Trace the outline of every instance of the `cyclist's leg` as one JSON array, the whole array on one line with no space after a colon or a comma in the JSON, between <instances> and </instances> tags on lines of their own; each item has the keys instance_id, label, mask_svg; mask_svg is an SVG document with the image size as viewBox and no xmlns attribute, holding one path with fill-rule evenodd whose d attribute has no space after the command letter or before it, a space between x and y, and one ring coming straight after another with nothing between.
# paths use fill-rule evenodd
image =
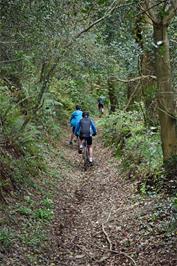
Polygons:
<instances>
[{"instance_id":1,"label":"cyclist's leg","mask_svg":"<svg viewBox=\"0 0 177 266\"><path fill-rule=\"evenodd\" d=\"M101 104L99 102L98 107L99 112L101 112Z\"/></svg>"},{"instance_id":2,"label":"cyclist's leg","mask_svg":"<svg viewBox=\"0 0 177 266\"><path fill-rule=\"evenodd\" d=\"M100 104L100 113L103 114L104 112L104 105L102 104Z\"/></svg>"},{"instance_id":3,"label":"cyclist's leg","mask_svg":"<svg viewBox=\"0 0 177 266\"><path fill-rule=\"evenodd\" d=\"M88 145L89 157L89 162L93 162L93 149L92 145Z\"/></svg>"},{"instance_id":4,"label":"cyclist's leg","mask_svg":"<svg viewBox=\"0 0 177 266\"><path fill-rule=\"evenodd\" d=\"M72 127L72 131L70 139L70 142L69 142L71 145L75 136L74 131L75 133L75 127Z\"/></svg>"},{"instance_id":5,"label":"cyclist's leg","mask_svg":"<svg viewBox=\"0 0 177 266\"><path fill-rule=\"evenodd\" d=\"M104 112L104 108L103 104L100 103L99 106L99 108L100 118L101 116Z\"/></svg>"},{"instance_id":6,"label":"cyclist's leg","mask_svg":"<svg viewBox=\"0 0 177 266\"><path fill-rule=\"evenodd\" d=\"M100 104L98 104L98 110L100 113Z\"/></svg>"},{"instance_id":7,"label":"cyclist's leg","mask_svg":"<svg viewBox=\"0 0 177 266\"><path fill-rule=\"evenodd\" d=\"M80 155L82 153L83 145L84 138L81 136L79 136L78 139L78 151Z\"/></svg>"}]
</instances>

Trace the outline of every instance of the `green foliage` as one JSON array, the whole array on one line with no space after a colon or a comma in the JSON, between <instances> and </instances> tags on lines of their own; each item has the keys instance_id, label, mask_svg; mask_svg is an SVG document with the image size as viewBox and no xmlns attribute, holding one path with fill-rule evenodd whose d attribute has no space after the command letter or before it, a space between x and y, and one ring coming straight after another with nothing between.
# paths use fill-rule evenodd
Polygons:
<instances>
[{"instance_id":1,"label":"green foliage","mask_svg":"<svg viewBox=\"0 0 177 266\"><path fill-rule=\"evenodd\" d=\"M120 79L125 79L139 75L139 68L142 55L149 51L153 60L152 50L153 46L152 35L152 29L143 25L143 18L141 22L143 47L140 47L134 35L136 19L135 15L139 10L138 2L125 1L100 23L79 35L81 31L98 19L104 16L115 5L110 0L86 1L71 1L69 5L64 1L24 1L23 6L19 0L13 1L7 0L2 2L2 16L0 24L2 36L1 45L0 90L0 118L3 143L2 152L2 163L8 177L15 180L15 182L21 185L25 182L35 187L34 179L38 177L42 171L46 171L45 159L48 142L53 142L62 135L62 126L68 119L76 104L80 104L84 110L89 110L92 116L97 114L97 99L100 94L106 96L106 105L109 106L109 95L108 80L110 76ZM122 113L119 126L113 125L112 132L107 132L110 139L106 141L111 145L115 143L117 156L124 155L127 160L126 165L130 167L132 161L140 162L141 167L156 169L161 160L161 151L159 151L160 159L156 162L155 157L159 152L156 144L159 140L158 133L151 136L152 130L146 130L139 121L136 128L127 115L124 120ZM115 98L117 98L117 108L122 109L127 101L127 86L117 82L115 86ZM154 88L147 86L144 96L144 100L149 107L157 94ZM175 51L175 41L170 44L173 55L172 60L173 81L175 85L176 49ZM163 4L155 6L156 13L162 17L167 15ZM176 17L173 24L169 26L170 39L175 40L176 34L175 27ZM116 123L113 118L109 117L110 126ZM135 149L134 155L130 149Z\"/></svg>"},{"instance_id":2,"label":"green foliage","mask_svg":"<svg viewBox=\"0 0 177 266\"><path fill-rule=\"evenodd\" d=\"M41 242L45 241L47 237L46 236L45 232L41 230L40 231L38 227L37 230L32 232L31 234L25 233L27 234L23 234L20 238L24 244L28 245L29 246L34 248L38 248L41 243Z\"/></svg>"},{"instance_id":3,"label":"green foliage","mask_svg":"<svg viewBox=\"0 0 177 266\"><path fill-rule=\"evenodd\" d=\"M14 233L10 230L7 228L3 228L1 229L0 230L0 244L3 248L7 249L5 248L9 248L13 240ZM0 249L1 251L1 247Z\"/></svg>"},{"instance_id":4,"label":"green foliage","mask_svg":"<svg viewBox=\"0 0 177 266\"><path fill-rule=\"evenodd\" d=\"M172 202L173 207L177 210L177 193L173 199L173 204Z\"/></svg>"},{"instance_id":5,"label":"green foliage","mask_svg":"<svg viewBox=\"0 0 177 266\"><path fill-rule=\"evenodd\" d=\"M120 158L122 168L128 172L129 177L133 178L144 179L143 184L140 189L142 194L145 194L147 187L149 178L152 177L155 182L157 178L162 176L162 154L160 142L160 138L159 133L157 128L145 129L144 123L143 114L137 111L122 112L120 110L119 112L111 115L104 119L104 140L107 145L111 145L115 152L116 156Z\"/></svg>"},{"instance_id":6,"label":"green foliage","mask_svg":"<svg viewBox=\"0 0 177 266\"><path fill-rule=\"evenodd\" d=\"M32 209L27 207L22 206L22 208L21 206L18 210L18 212L22 215L28 216L32 214Z\"/></svg>"},{"instance_id":7,"label":"green foliage","mask_svg":"<svg viewBox=\"0 0 177 266\"><path fill-rule=\"evenodd\" d=\"M49 199L50 198L45 198L41 203L43 206L49 209L52 209L54 206L53 200Z\"/></svg>"},{"instance_id":8,"label":"green foliage","mask_svg":"<svg viewBox=\"0 0 177 266\"><path fill-rule=\"evenodd\" d=\"M39 208L35 213L35 217L38 219L46 220L50 220L52 219L54 214L52 210L45 208Z\"/></svg>"},{"instance_id":9,"label":"green foliage","mask_svg":"<svg viewBox=\"0 0 177 266\"><path fill-rule=\"evenodd\" d=\"M16 94L16 91L12 92L3 84L0 88L0 96L1 104L0 109L2 126L1 131L2 144L1 147L1 159L2 167L1 172L2 170L6 177L6 183L0 180L1 186L4 187L8 185L8 183L13 182L13 187L22 187L26 184L27 185L33 186L36 179L42 171L46 171L45 155L48 148L48 141L47 139L50 133L50 139L59 139L61 132L60 125L67 115L66 115L62 104L59 100L55 99L55 95L52 93L46 93L44 96L44 103L35 114L33 110L36 103L36 94L35 90L40 88L33 86L26 84L21 91ZM23 126L28 116L32 116L29 121L23 129Z\"/></svg>"}]
</instances>

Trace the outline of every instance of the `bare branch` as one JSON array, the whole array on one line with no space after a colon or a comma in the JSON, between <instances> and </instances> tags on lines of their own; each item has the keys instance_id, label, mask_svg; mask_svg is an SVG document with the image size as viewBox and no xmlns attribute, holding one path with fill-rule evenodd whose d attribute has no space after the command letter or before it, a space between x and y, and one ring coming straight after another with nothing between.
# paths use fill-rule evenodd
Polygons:
<instances>
[{"instance_id":1,"label":"bare branch","mask_svg":"<svg viewBox=\"0 0 177 266\"><path fill-rule=\"evenodd\" d=\"M133 5L133 3L131 3L120 5L116 5L116 2L118 1L115 0L111 5L107 11L105 12L104 16L98 19L91 24L86 28L84 29L75 36L75 38L76 38L80 37L83 33L87 32L93 27L99 23L103 20L110 16L117 8L120 8L128 6Z\"/></svg>"},{"instance_id":2,"label":"bare branch","mask_svg":"<svg viewBox=\"0 0 177 266\"><path fill-rule=\"evenodd\" d=\"M5 64L3 63L7 64L19 61L22 61L24 59L20 58L18 59L8 60L0 61L0 64Z\"/></svg>"},{"instance_id":3,"label":"bare branch","mask_svg":"<svg viewBox=\"0 0 177 266\"><path fill-rule=\"evenodd\" d=\"M145 14L156 24L160 23L159 22L159 20L155 13L153 12L153 8L163 3L166 4L167 1L165 0L159 2L153 5L149 5L151 4L149 0L145 0L144 2L146 9L144 9L141 5L140 7ZM169 8L166 12L168 15L165 16L163 20L163 24L166 25L168 25L173 17L174 17L177 11L177 1L175 0L171 0L170 3Z\"/></svg>"},{"instance_id":4,"label":"bare branch","mask_svg":"<svg viewBox=\"0 0 177 266\"><path fill-rule=\"evenodd\" d=\"M140 8L142 11L143 12L139 12L136 16L139 16L145 14L153 21L151 22L157 23L159 22L157 17L153 11L152 9L157 6L164 3L164 7L167 2L167 0L164 0L159 2L155 4L150 6L150 4L149 0L145 0L144 5L145 3L146 8L144 8L141 4L141 3L139 4ZM173 4L172 4L174 8L174 1L175 1L177 0L172 1L174 0L171 0Z\"/></svg>"},{"instance_id":5,"label":"bare branch","mask_svg":"<svg viewBox=\"0 0 177 266\"><path fill-rule=\"evenodd\" d=\"M146 10L143 11L150 17L150 18L154 23L158 23L158 21L157 17L153 11L152 9L156 6L164 2L164 1L161 2L155 5L151 6L150 7L150 3L149 0L145 0L144 2L145 4Z\"/></svg>"},{"instance_id":6,"label":"bare branch","mask_svg":"<svg viewBox=\"0 0 177 266\"><path fill-rule=\"evenodd\" d=\"M171 0L171 4L168 10L166 11L168 15L167 14L164 18L164 25L168 25L173 17L176 15L177 11L177 0L173 1L174 0Z\"/></svg>"},{"instance_id":7,"label":"bare branch","mask_svg":"<svg viewBox=\"0 0 177 266\"><path fill-rule=\"evenodd\" d=\"M117 78L115 79L118 81L126 83L137 81L143 79L149 79L147 78L155 79L156 81L157 77L153 75L141 75L143 76L136 77L132 79L125 80Z\"/></svg>"},{"instance_id":8,"label":"bare branch","mask_svg":"<svg viewBox=\"0 0 177 266\"><path fill-rule=\"evenodd\" d=\"M177 1L175 0L171 0L171 5L172 5L174 9L177 9Z\"/></svg>"},{"instance_id":9,"label":"bare branch","mask_svg":"<svg viewBox=\"0 0 177 266\"><path fill-rule=\"evenodd\" d=\"M76 39L80 37L83 33L87 32L93 27L103 20L111 15L117 7L117 5L115 5L116 1L116 0L111 4L111 5L109 9L105 12L104 16L98 19L91 24L86 28L84 29L75 36Z\"/></svg>"},{"instance_id":10,"label":"bare branch","mask_svg":"<svg viewBox=\"0 0 177 266\"><path fill-rule=\"evenodd\" d=\"M127 104L124 109L124 111L127 111L130 104L135 94L138 90L139 89L140 81L139 81L134 90L130 96Z\"/></svg>"},{"instance_id":11,"label":"bare branch","mask_svg":"<svg viewBox=\"0 0 177 266\"><path fill-rule=\"evenodd\" d=\"M170 41L177 44L177 41L173 39L170 40Z\"/></svg>"},{"instance_id":12,"label":"bare branch","mask_svg":"<svg viewBox=\"0 0 177 266\"><path fill-rule=\"evenodd\" d=\"M140 15L146 14L146 15L152 22L156 22L154 21L153 21L152 17L151 17L147 11L148 10L145 10L140 4L140 10L141 8L142 12L139 12L137 16L142 16Z\"/></svg>"},{"instance_id":13,"label":"bare branch","mask_svg":"<svg viewBox=\"0 0 177 266\"><path fill-rule=\"evenodd\" d=\"M18 42L16 41L0 41L1 44L16 44Z\"/></svg>"},{"instance_id":14,"label":"bare branch","mask_svg":"<svg viewBox=\"0 0 177 266\"><path fill-rule=\"evenodd\" d=\"M111 5L107 11L105 12L104 16L98 19L92 23L86 28L81 31L75 35L71 41L65 46L65 50L62 55L57 57L55 61L55 62L51 68L48 73L47 78L50 79L50 77L49 77L52 72L53 74L57 66L60 59L67 53L69 48L71 47L74 42L75 41L83 34L87 32L92 28L103 20L110 16L117 8L119 8L132 5L134 4L132 3L122 5L118 5L116 4L117 0L115 0Z\"/></svg>"}]
</instances>

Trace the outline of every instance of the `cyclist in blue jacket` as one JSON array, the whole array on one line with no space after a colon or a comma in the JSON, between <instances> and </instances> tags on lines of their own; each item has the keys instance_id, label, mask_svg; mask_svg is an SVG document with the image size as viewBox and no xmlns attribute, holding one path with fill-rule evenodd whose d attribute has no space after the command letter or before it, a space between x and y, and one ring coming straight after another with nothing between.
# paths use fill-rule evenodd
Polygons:
<instances>
[{"instance_id":1,"label":"cyclist in blue jacket","mask_svg":"<svg viewBox=\"0 0 177 266\"><path fill-rule=\"evenodd\" d=\"M71 115L70 122L71 128L72 126L72 131L69 143L70 144L72 145L74 137L75 137L75 134L74 134L76 126L78 123L82 118L82 114L81 107L78 105L76 105L76 109Z\"/></svg>"},{"instance_id":2,"label":"cyclist in blue jacket","mask_svg":"<svg viewBox=\"0 0 177 266\"><path fill-rule=\"evenodd\" d=\"M89 118L89 112L83 112L82 114L82 118L78 123L75 129L75 134L77 137L78 135L80 140L79 153L82 153L82 149L83 147L82 143L85 138L87 140L88 148L89 158L89 162L92 163L93 161L93 153L92 140L92 136L94 136L97 134L97 130L94 121Z\"/></svg>"}]
</instances>

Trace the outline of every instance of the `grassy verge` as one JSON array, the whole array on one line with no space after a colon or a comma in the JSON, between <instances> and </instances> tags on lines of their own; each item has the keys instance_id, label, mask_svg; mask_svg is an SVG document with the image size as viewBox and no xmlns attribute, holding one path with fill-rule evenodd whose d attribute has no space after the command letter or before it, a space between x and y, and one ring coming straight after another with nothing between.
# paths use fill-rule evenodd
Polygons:
<instances>
[{"instance_id":1,"label":"grassy verge","mask_svg":"<svg viewBox=\"0 0 177 266\"><path fill-rule=\"evenodd\" d=\"M63 176L60 170L60 165L67 168L68 166L64 159L62 152L53 147L46 155L47 173L41 173L41 177L35 178L35 182L31 182L31 185L19 195L18 192L13 192L8 199L8 204L0 204L0 262L3 262L3 258L12 252L16 249L21 253L25 251L26 262L36 265L36 259L35 255L38 250L48 244L47 243L49 229L49 225L52 221L54 217L54 199L59 183Z\"/></svg>"}]
</instances>

